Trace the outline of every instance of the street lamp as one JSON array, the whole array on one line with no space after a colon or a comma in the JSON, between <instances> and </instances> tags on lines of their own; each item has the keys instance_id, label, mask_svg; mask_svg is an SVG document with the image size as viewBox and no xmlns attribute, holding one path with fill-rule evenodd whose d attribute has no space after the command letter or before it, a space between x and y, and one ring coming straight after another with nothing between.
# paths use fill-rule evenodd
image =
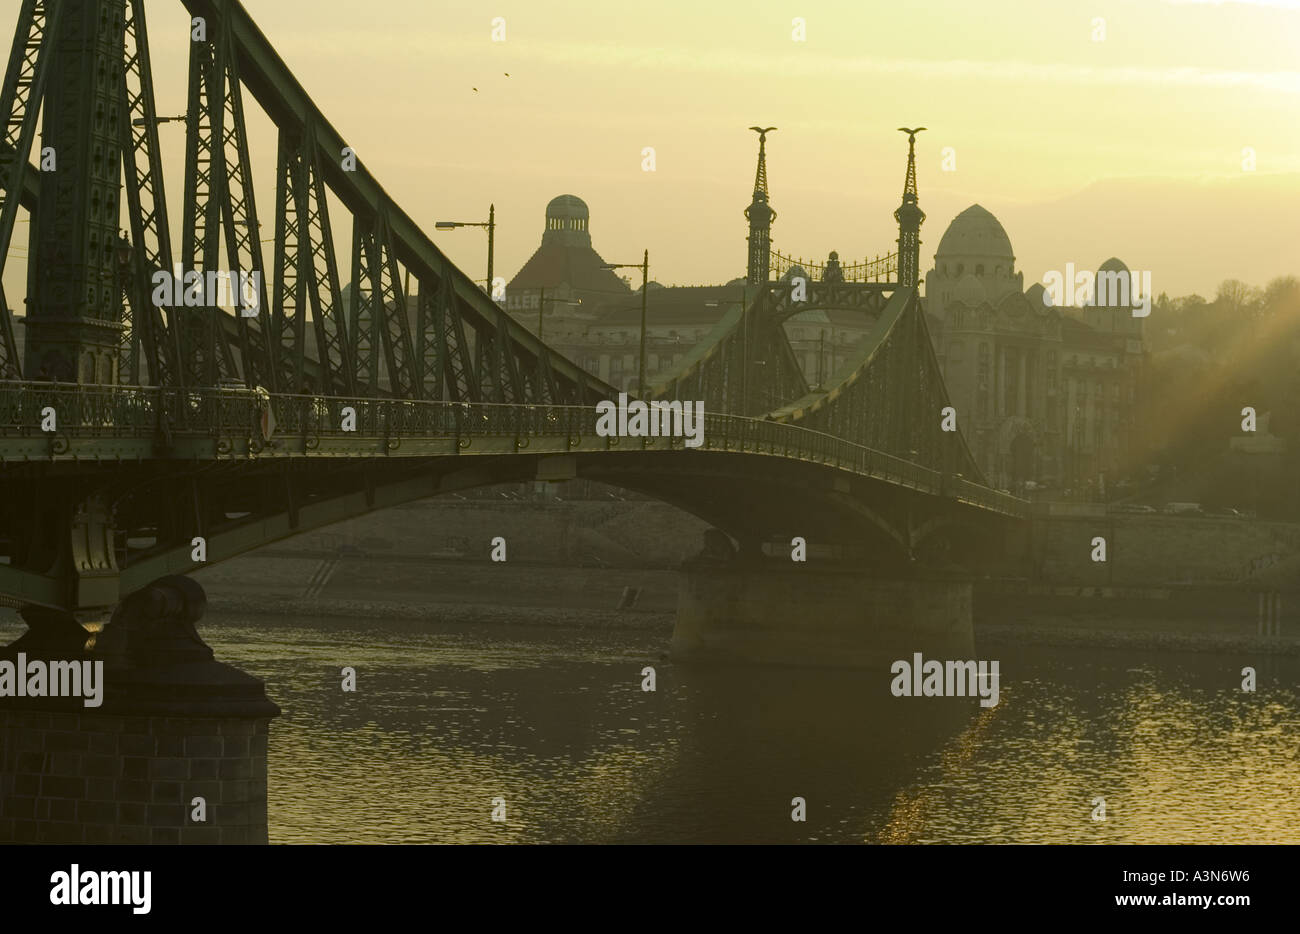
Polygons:
<instances>
[{"instance_id":1,"label":"street lamp","mask_svg":"<svg viewBox=\"0 0 1300 934\"><path fill-rule=\"evenodd\" d=\"M182 113L181 115L172 117L163 117L155 116L152 122L156 124L185 121L188 115ZM145 117L132 119L132 126L147 126L150 121Z\"/></svg>"},{"instance_id":2,"label":"street lamp","mask_svg":"<svg viewBox=\"0 0 1300 934\"><path fill-rule=\"evenodd\" d=\"M127 236L127 232L123 229L119 234L115 247L116 254L119 265L124 269L128 267L132 256L133 248Z\"/></svg>"},{"instance_id":3,"label":"street lamp","mask_svg":"<svg viewBox=\"0 0 1300 934\"><path fill-rule=\"evenodd\" d=\"M490 298L492 294L494 235L495 226L494 211L494 204L490 204L489 219L485 222L469 222L437 221L434 229L445 230L466 227L479 227L486 228L488 232L487 285L487 290Z\"/></svg>"},{"instance_id":4,"label":"street lamp","mask_svg":"<svg viewBox=\"0 0 1300 934\"><path fill-rule=\"evenodd\" d=\"M643 264L625 264L603 263L600 268L612 269L625 268L641 268L643 273L640 340L638 374L638 393L644 396L645 389L646 354L647 326L646 317L648 286L648 248L643 253Z\"/></svg>"}]
</instances>

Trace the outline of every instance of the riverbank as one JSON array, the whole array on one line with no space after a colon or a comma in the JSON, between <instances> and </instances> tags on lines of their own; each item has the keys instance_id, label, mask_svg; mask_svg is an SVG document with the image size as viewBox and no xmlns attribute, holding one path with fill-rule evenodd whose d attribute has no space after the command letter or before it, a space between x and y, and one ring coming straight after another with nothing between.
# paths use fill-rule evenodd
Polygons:
<instances>
[{"instance_id":1,"label":"riverbank","mask_svg":"<svg viewBox=\"0 0 1300 934\"><path fill-rule=\"evenodd\" d=\"M424 622L434 627L454 624L503 625L595 631L643 631L661 634L667 642L674 626L680 575L667 569L582 568L512 563L509 567L484 561L387 556L381 558L278 551L234 560L199 573L213 614L283 618L328 617L358 620L382 618ZM1300 655L1300 641L1293 632L1281 636L1258 633L1246 595L1218 591L1162 597L1014 594L1008 586L976 586L975 639L980 646L1026 645L1282 655Z\"/></svg>"},{"instance_id":2,"label":"riverbank","mask_svg":"<svg viewBox=\"0 0 1300 934\"><path fill-rule=\"evenodd\" d=\"M1036 624L1001 624L976 621L975 638L977 647L1010 645L1021 646L1041 646L1232 654L1257 654L1300 657L1300 642L1280 637L1244 636L1197 632L1182 632L1119 628L1077 628L1051 621L1042 621ZM1139 626L1142 620L1131 620Z\"/></svg>"},{"instance_id":3,"label":"riverbank","mask_svg":"<svg viewBox=\"0 0 1300 934\"><path fill-rule=\"evenodd\" d=\"M622 630L655 631L671 634L675 614L654 611L577 609L573 608L492 604L436 603L413 603L388 600L360 600L335 597L308 599L249 594L220 594L209 597L208 611L213 614L278 617L335 617L360 621L370 618L398 619L436 624L492 624L599 630Z\"/></svg>"}]
</instances>

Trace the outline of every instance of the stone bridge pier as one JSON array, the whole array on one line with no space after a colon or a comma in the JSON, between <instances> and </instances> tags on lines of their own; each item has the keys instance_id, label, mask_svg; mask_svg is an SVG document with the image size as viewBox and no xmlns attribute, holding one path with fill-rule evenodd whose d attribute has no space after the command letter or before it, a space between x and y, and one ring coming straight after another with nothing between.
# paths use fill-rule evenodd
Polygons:
<instances>
[{"instance_id":1,"label":"stone bridge pier","mask_svg":"<svg viewBox=\"0 0 1300 934\"><path fill-rule=\"evenodd\" d=\"M675 660L694 662L846 667L887 670L892 662L920 652L929 659L974 659L971 576L959 571L887 565L873 571L855 562L795 561L756 555L751 549L728 555L711 529L703 554L683 564L677 614L671 649Z\"/></svg>"},{"instance_id":2,"label":"stone bridge pier","mask_svg":"<svg viewBox=\"0 0 1300 934\"><path fill-rule=\"evenodd\" d=\"M169 575L123 600L106 626L83 626L68 612L30 606L21 611L30 631L0 651L0 665L24 682L24 696L0 696L0 843L267 843L267 750L269 721L281 711L267 698L262 681L217 660L194 628L207 603L202 588L189 578ZM59 662L79 665L83 694L94 684L99 706L87 706L85 696L51 697L53 674L40 678L40 695L29 672L52 671Z\"/></svg>"}]
</instances>

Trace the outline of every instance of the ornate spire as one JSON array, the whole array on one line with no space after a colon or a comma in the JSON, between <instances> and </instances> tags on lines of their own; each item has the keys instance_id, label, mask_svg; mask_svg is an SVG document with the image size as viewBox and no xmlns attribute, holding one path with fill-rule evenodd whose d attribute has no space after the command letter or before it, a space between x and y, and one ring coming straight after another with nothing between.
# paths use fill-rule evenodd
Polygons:
<instances>
[{"instance_id":1,"label":"ornate spire","mask_svg":"<svg viewBox=\"0 0 1300 934\"><path fill-rule=\"evenodd\" d=\"M769 275L770 249L770 225L776 218L776 214L767 203L769 195L766 169L765 142L766 133L778 129L774 127L754 127L749 128L760 134L760 144L752 203L744 212L750 228L747 280L751 285L765 283Z\"/></svg>"},{"instance_id":2,"label":"ornate spire","mask_svg":"<svg viewBox=\"0 0 1300 934\"><path fill-rule=\"evenodd\" d=\"M757 127L749 127L760 134L760 145L754 191L755 200L761 196L762 201L767 201L769 194L766 169L765 146L765 139L766 133L778 129L774 127L763 128Z\"/></svg>"},{"instance_id":3,"label":"ornate spire","mask_svg":"<svg viewBox=\"0 0 1300 934\"><path fill-rule=\"evenodd\" d=\"M900 132L908 133L909 139L909 151L902 203L894 213L900 232L898 243L898 265L900 286L904 288L916 287L919 280L919 251L920 245L919 232L921 224L925 219L925 213L919 208L915 161L915 138L917 133L924 131L925 127L915 129L899 128Z\"/></svg>"}]
</instances>

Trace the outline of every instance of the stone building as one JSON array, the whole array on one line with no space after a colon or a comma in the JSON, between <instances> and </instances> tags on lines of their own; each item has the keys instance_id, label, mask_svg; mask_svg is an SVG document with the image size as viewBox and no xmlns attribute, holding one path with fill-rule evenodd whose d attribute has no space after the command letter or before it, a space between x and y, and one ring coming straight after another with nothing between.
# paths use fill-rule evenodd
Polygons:
<instances>
[{"instance_id":1,"label":"stone building","mask_svg":"<svg viewBox=\"0 0 1300 934\"><path fill-rule=\"evenodd\" d=\"M640 275L636 268L619 271L632 274L624 278L601 266L605 262L592 246L588 205L574 195L562 195L549 202L541 245L506 286L505 308L512 317L536 333L540 324L544 341L594 375L624 390L635 390L639 360L641 302L640 283L627 281ZM722 285L666 287L650 281L647 305L647 379L652 381L677 365L696 343L706 338L726 315L737 310L753 289L744 278L736 278ZM869 328L861 316L851 312L812 310L792 316L784 326L810 387L821 385L840 365ZM545 310L538 318L544 293Z\"/></svg>"},{"instance_id":2,"label":"stone building","mask_svg":"<svg viewBox=\"0 0 1300 934\"><path fill-rule=\"evenodd\" d=\"M1077 496L1102 497L1106 483L1113 483L1137 467L1135 416L1144 352L1141 317L1133 317L1132 304L1103 306L1055 307L1043 285L1035 283L1026 291L1009 238L996 217L975 204L954 218L942 238L925 281L924 300L929 328L962 431L989 481L1002 488L1018 487L1028 481ZM1128 272L1118 259L1109 259L1098 272Z\"/></svg>"},{"instance_id":3,"label":"stone building","mask_svg":"<svg viewBox=\"0 0 1300 934\"><path fill-rule=\"evenodd\" d=\"M635 295L627 282L613 271L602 267L605 261L593 248L589 224L589 208L580 198L566 194L553 198L546 207L545 225L540 246L507 284L504 304L507 312L536 333L540 324L543 340L568 358L580 362L584 360L588 327L598 319L607 306L626 304Z\"/></svg>"},{"instance_id":4,"label":"stone building","mask_svg":"<svg viewBox=\"0 0 1300 934\"><path fill-rule=\"evenodd\" d=\"M746 285L740 278L721 286L665 287L651 281L647 309L647 372L650 382L677 366L694 345L705 339L726 316L740 310ZM859 314L846 311L809 310L792 316L785 324L788 339L810 387L821 386L848 356L850 351L868 330ZM608 309L588 329L582 356L573 358L589 372L621 388L630 390L636 386L640 333L640 288L625 301ZM772 400L773 409L786 400Z\"/></svg>"}]
</instances>

